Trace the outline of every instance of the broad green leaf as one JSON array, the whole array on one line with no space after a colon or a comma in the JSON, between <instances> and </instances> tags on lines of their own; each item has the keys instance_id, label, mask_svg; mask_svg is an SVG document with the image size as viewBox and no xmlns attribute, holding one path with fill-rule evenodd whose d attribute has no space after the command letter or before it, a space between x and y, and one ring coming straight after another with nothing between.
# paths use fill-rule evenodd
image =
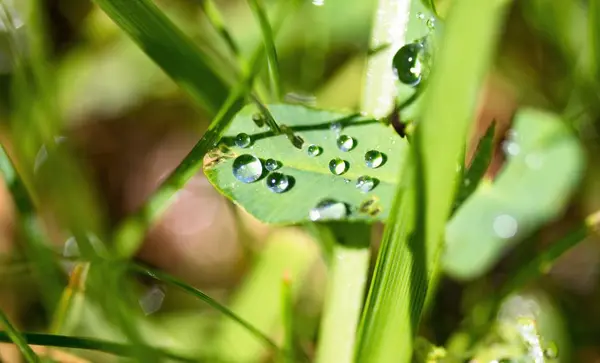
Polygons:
<instances>
[{"instance_id":1,"label":"broad green leaf","mask_svg":"<svg viewBox=\"0 0 600 363\"><path fill-rule=\"evenodd\" d=\"M537 229L545 223L555 218L561 213L580 179L583 165L583 154L576 138L557 116L532 109L524 109L517 114L514 126L514 138L507 147L509 154L505 168L492 184L488 183L481 184L473 194L461 207L447 225L446 232L446 249L443 261L446 272L457 278L470 279L485 273L503 254L508 248Z\"/></svg>"},{"instance_id":2,"label":"broad green leaf","mask_svg":"<svg viewBox=\"0 0 600 363\"><path fill-rule=\"evenodd\" d=\"M312 109L296 105L272 105L268 108L279 125L286 125L298 136L304 139L303 149L296 149L284 134L274 136L265 128L259 128L252 120L252 116L257 112L255 106L249 106L240 112L226 131L222 143L232 148L225 151L216 148L206 156L204 170L209 180L223 194L237 203L257 218L267 223L282 224L298 223L309 219L309 211L324 199L332 199L346 204L349 209L348 219L366 221L383 220L387 219L399 174L399 169L404 163L408 143L389 128L374 120L355 115L346 115L334 112ZM234 159L242 154L249 154L263 160L263 174L257 182L246 184L237 180L232 171ZM290 187L285 193L273 193L265 184L266 179L265 161L270 158L283 164L277 171L290 177ZM331 125L338 122L343 125L340 135L347 135L355 139L355 147L349 152L342 152L336 145L336 132L330 129ZM384 154L384 163L375 169L365 166L365 152L375 150ZM362 193L356 186L357 179L364 175L377 179L378 183L370 192ZM334 175L329 169L329 162L335 158L340 158L348 162L348 169L343 175ZM235 138L240 132L251 136L252 145L246 149L235 146ZM312 157L307 154L307 147L313 144L322 148L321 155ZM365 207L364 203L370 201L374 203Z\"/></svg>"}]
</instances>

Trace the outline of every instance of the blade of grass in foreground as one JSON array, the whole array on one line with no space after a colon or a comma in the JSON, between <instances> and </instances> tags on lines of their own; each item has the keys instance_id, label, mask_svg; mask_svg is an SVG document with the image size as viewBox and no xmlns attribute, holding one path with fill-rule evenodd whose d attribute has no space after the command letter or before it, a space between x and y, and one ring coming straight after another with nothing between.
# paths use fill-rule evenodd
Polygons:
<instances>
[{"instance_id":1,"label":"blade of grass in foreground","mask_svg":"<svg viewBox=\"0 0 600 363\"><path fill-rule=\"evenodd\" d=\"M278 350L278 345L265 334L245 320L237 315L226 307L216 301L201 291L174 277L160 271L156 270L137 264L130 266L131 270L147 275L157 280L171 284L191 294L207 304L212 308L218 311L236 322L241 326L268 345Z\"/></svg>"},{"instance_id":2,"label":"blade of grass in foreground","mask_svg":"<svg viewBox=\"0 0 600 363\"><path fill-rule=\"evenodd\" d=\"M39 357L35 354L29 345L27 340L10 322L7 316L0 309L0 328L3 328L6 332L4 333L0 331L0 335L5 334L7 342L13 342L18 348L27 362L31 363L35 363L40 361Z\"/></svg>"},{"instance_id":3,"label":"blade of grass in foreground","mask_svg":"<svg viewBox=\"0 0 600 363\"><path fill-rule=\"evenodd\" d=\"M211 114L216 114L226 99L229 92L229 87L217 73L214 66L210 64L206 56L200 52L193 42L164 15L151 0L93 0L97 5L124 31L137 43L140 48L196 101Z\"/></svg>"},{"instance_id":4,"label":"blade of grass in foreground","mask_svg":"<svg viewBox=\"0 0 600 363\"><path fill-rule=\"evenodd\" d=\"M68 336L31 333L25 333L21 335L25 341L32 345L46 346L51 347L80 349L91 350L107 353L119 356L130 357L135 357L134 350L131 345L120 344L96 339L72 337ZM198 359L187 358L161 349L147 347L147 349L153 351L156 356L171 359L177 361L190 362L194 362ZM0 332L0 342L11 342L12 340L9 332ZM40 362L38 359L29 362Z\"/></svg>"},{"instance_id":5,"label":"blade of grass in foreground","mask_svg":"<svg viewBox=\"0 0 600 363\"><path fill-rule=\"evenodd\" d=\"M259 22L267 57L269 72L271 83L273 101L279 101L282 95L281 84L281 79L278 60L273 33L268 17L261 0L248 0L248 2L252 11Z\"/></svg>"},{"instance_id":6,"label":"blade of grass in foreground","mask_svg":"<svg viewBox=\"0 0 600 363\"><path fill-rule=\"evenodd\" d=\"M439 53L436 59L425 101L423 119L416 131L414 157L402 176L408 184L400 186L386 230L359 332L356 362L410 362L413 350L413 341L416 334L426 295L431 290L438 255L441 249L443 229L454 197L456 164L463 148L466 132L476 104L477 91L489 66L507 1L454 0L449 16ZM411 215L417 210L416 219L411 220Z\"/></svg>"}]
</instances>

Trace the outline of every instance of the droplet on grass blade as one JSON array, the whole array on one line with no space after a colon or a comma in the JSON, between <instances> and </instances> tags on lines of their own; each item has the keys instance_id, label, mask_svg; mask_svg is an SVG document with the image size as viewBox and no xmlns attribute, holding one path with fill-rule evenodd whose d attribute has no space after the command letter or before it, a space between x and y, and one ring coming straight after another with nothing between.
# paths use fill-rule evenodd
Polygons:
<instances>
[{"instance_id":1,"label":"droplet on grass blade","mask_svg":"<svg viewBox=\"0 0 600 363\"><path fill-rule=\"evenodd\" d=\"M239 133L235 138L235 143L238 147L245 148L249 147L250 146L252 141L250 136L248 134L244 133Z\"/></svg>"},{"instance_id":2,"label":"droplet on grass blade","mask_svg":"<svg viewBox=\"0 0 600 363\"><path fill-rule=\"evenodd\" d=\"M370 168L377 168L382 165L384 161L384 157L382 153L378 151L374 150L371 150L366 152L364 157L366 166Z\"/></svg>"},{"instance_id":3,"label":"droplet on grass blade","mask_svg":"<svg viewBox=\"0 0 600 363\"><path fill-rule=\"evenodd\" d=\"M307 153L309 156L314 157L320 155L322 152L322 148L319 146L314 144L310 144L307 149Z\"/></svg>"},{"instance_id":4,"label":"droplet on grass blade","mask_svg":"<svg viewBox=\"0 0 600 363\"><path fill-rule=\"evenodd\" d=\"M274 171L280 168L281 167L281 163L273 159L270 158L266 160L265 164L265 168L269 171Z\"/></svg>"},{"instance_id":5,"label":"droplet on grass blade","mask_svg":"<svg viewBox=\"0 0 600 363\"><path fill-rule=\"evenodd\" d=\"M360 190L361 192L366 193L370 191L374 188L376 183L375 179L369 176L363 175L357 179L356 186L356 188Z\"/></svg>"},{"instance_id":6,"label":"droplet on grass blade","mask_svg":"<svg viewBox=\"0 0 600 363\"><path fill-rule=\"evenodd\" d=\"M423 44L416 42L407 44L400 48L395 55L392 62L393 67L400 82L410 86L416 86L421 82L422 76L422 63L420 59L423 49Z\"/></svg>"},{"instance_id":7,"label":"droplet on grass blade","mask_svg":"<svg viewBox=\"0 0 600 363\"><path fill-rule=\"evenodd\" d=\"M344 152L348 152L354 148L356 143L354 138L351 137L347 135L342 135L337 138L336 142L339 149Z\"/></svg>"}]
</instances>

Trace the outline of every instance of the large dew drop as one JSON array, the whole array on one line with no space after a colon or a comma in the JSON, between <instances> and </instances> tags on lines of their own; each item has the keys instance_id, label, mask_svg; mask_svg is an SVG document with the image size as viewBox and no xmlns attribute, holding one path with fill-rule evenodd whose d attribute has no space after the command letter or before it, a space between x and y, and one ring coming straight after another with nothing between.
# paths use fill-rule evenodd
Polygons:
<instances>
[{"instance_id":1,"label":"large dew drop","mask_svg":"<svg viewBox=\"0 0 600 363\"><path fill-rule=\"evenodd\" d=\"M384 161L384 157L382 153L378 151L374 150L371 150L366 152L364 157L366 166L370 168L377 168L382 165Z\"/></svg>"},{"instance_id":2,"label":"large dew drop","mask_svg":"<svg viewBox=\"0 0 600 363\"><path fill-rule=\"evenodd\" d=\"M278 172L275 172L268 175L266 179L266 184L269 190L276 193L282 193L289 189L290 183L288 176Z\"/></svg>"},{"instance_id":3,"label":"large dew drop","mask_svg":"<svg viewBox=\"0 0 600 363\"><path fill-rule=\"evenodd\" d=\"M242 182L246 183L250 183L254 182L259 179L262 174L263 170L262 164L260 160L254 156L247 154L245 154L238 157L234 160L232 169L235 177Z\"/></svg>"},{"instance_id":4,"label":"large dew drop","mask_svg":"<svg viewBox=\"0 0 600 363\"><path fill-rule=\"evenodd\" d=\"M348 162L339 158L334 158L336 159L332 159L329 163L329 168L331 172L332 173L336 175L340 175L346 172L348 168Z\"/></svg>"},{"instance_id":5,"label":"large dew drop","mask_svg":"<svg viewBox=\"0 0 600 363\"><path fill-rule=\"evenodd\" d=\"M309 214L309 218L313 221L328 220L338 220L347 217L348 213L348 209L345 204L332 199L325 199L318 203L314 208L310 210Z\"/></svg>"},{"instance_id":6,"label":"large dew drop","mask_svg":"<svg viewBox=\"0 0 600 363\"><path fill-rule=\"evenodd\" d=\"M317 145L312 144L308 146L307 150L307 154L312 157L314 157L320 155L322 152L322 148Z\"/></svg>"},{"instance_id":7,"label":"large dew drop","mask_svg":"<svg viewBox=\"0 0 600 363\"><path fill-rule=\"evenodd\" d=\"M393 66L400 82L410 86L416 86L420 83L422 76L422 64L420 58L421 54L423 51L423 45L420 43L409 43L400 48L395 55L393 59Z\"/></svg>"},{"instance_id":8,"label":"large dew drop","mask_svg":"<svg viewBox=\"0 0 600 363\"><path fill-rule=\"evenodd\" d=\"M351 137L347 135L342 135L337 138L336 142L339 149L344 152L347 152L353 149L356 143L354 138Z\"/></svg>"},{"instance_id":9,"label":"large dew drop","mask_svg":"<svg viewBox=\"0 0 600 363\"><path fill-rule=\"evenodd\" d=\"M235 138L235 143L238 147L245 148L249 147L251 145L251 141L252 141L249 135L245 133L239 133Z\"/></svg>"},{"instance_id":10,"label":"large dew drop","mask_svg":"<svg viewBox=\"0 0 600 363\"><path fill-rule=\"evenodd\" d=\"M273 159L270 158L266 160L265 164L265 168L269 171L274 171L280 168L281 167L281 163Z\"/></svg>"},{"instance_id":11,"label":"large dew drop","mask_svg":"<svg viewBox=\"0 0 600 363\"><path fill-rule=\"evenodd\" d=\"M375 179L372 178L368 176L365 175L358 178L356 184L356 188L360 190L361 192L366 193L372 190L375 186Z\"/></svg>"}]
</instances>

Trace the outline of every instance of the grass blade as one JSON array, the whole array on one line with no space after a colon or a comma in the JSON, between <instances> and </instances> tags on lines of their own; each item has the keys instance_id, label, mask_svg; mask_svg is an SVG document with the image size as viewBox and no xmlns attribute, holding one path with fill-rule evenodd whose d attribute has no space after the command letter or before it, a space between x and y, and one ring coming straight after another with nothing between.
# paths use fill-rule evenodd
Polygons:
<instances>
[{"instance_id":1,"label":"grass blade","mask_svg":"<svg viewBox=\"0 0 600 363\"><path fill-rule=\"evenodd\" d=\"M160 271L159 271L138 264L130 266L131 270L151 277L157 280L165 282L177 287L189 293L207 304L212 308L218 311L237 323L266 344L276 349L279 349L276 343L264 333L236 314L201 291L193 287L178 279Z\"/></svg>"},{"instance_id":2,"label":"grass blade","mask_svg":"<svg viewBox=\"0 0 600 363\"><path fill-rule=\"evenodd\" d=\"M13 342L18 348L27 362L32 363L40 362L39 358L34 352L28 344L28 340L11 324L7 316L0 309L0 327L4 328L5 332L0 332L0 342L3 334L5 336L6 342Z\"/></svg>"},{"instance_id":3,"label":"grass blade","mask_svg":"<svg viewBox=\"0 0 600 363\"><path fill-rule=\"evenodd\" d=\"M282 288L281 292L282 304L282 312L283 332L284 336L283 340L284 344L280 358L281 363L295 363L294 340L294 333L293 310L294 306L292 286L292 280L288 273L284 273L284 276L282 280Z\"/></svg>"},{"instance_id":4,"label":"grass blade","mask_svg":"<svg viewBox=\"0 0 600 363\"><path fill-rule=\"evenodd\" d=\"M145 53L167 73L170 77L210 114L216 114L226 99L229 92L229 87L217 72L206 56L202 54L189 38L179 29L149 0L93 0L116 24L132 38Z\"/></svg>"},{"instance_id":5,"label":"grass blade","mask_svg":"<svg viewBox=\"0 0 600 363\"><path fill-rule=\"evenodd\" d=\"M416 132L415 143L416 148L412 166L408 165L403 175L406 190L402 192L401 185L388 223L359 333L360 339L356 360L362 362L411 362L414 339L427 293L431 291L437 269L437 258L442 246L442 233L454 198L456 163L463 150L466 133L473 113L478 89L488 68L497 38L499 26L503 18L505 1L455 0L449 16L442 44L426 95L423 119ZM416 209L419 213L414 220L410 212ZM418 189L417 195L412 195L414 189Z\"/></svg>"},{"instance_id":6,"label":"grass blade","mask_svg":"<svg viewBox=\"0 0 600 363\"><path fill-rule=\"evenodd\" d=\"M260 26L267 57L269 72L271 82L273 101L279 101L282 94L281 83L281 79L277 54L273 33L268 17L261 0L248 0L251 9L258 21Z\"/></svg>"},{"instance_id":7,"label":"grass blade","mask_svg":"<svg viewBox=\"0 0 600 363\"><path fill-rule=\"evenodd\" d=\"M74 337L59 335L55 335L32 333L25 333L21 335L25 341L32 345L66 348L93 350L108 353L119 356L130 357L134 357L134 350L132 346L95 339ZM153 351L156 356L184 362L193 362L197 361L196 359L188 358L160 349L147 347L148 351ZM0 342L12 342L9 332L0 332ZM37 362L40 360L34 360L31 362Z\"/></svg>"},{"instance_id":8,"label":"grass blade","mask_svg":"<svg viewBox=\"0 0 600 363\"><path fill-rule=\"evenodd\" d=\"M236 58L241 62L241 53L239 47L234 39L232 35L227 28L224 21L220 11L217 6L213 0L199 0L200 5L203 11L207 17L211 25L224 41L227 47Z\"/></svg>"}]
</instances>

